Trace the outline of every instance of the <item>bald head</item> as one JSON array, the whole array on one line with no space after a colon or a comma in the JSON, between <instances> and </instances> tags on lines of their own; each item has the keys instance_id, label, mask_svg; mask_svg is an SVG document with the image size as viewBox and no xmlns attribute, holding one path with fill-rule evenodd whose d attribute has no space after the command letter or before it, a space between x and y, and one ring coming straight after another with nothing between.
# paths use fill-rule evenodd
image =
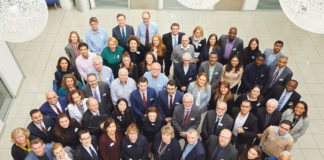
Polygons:
<instances>
[{"instance_id":1,"label":"bald head","mask_svg":"<svg viewBox=\"0 0 324 160\"><path fill-rule=\"evenodd\" d=\"M161 71L161 66L158 62L154 62L151 66L151 71L153 78L157 78L159 75Z\"/></svg>"},{"instance_id":2,"label":"bald head","mask_svg":"<svg viewBox=\"0 0 324 160\"><path fill-rule=\"evenodd\" d=\"M181 42L182 46L186 48L188 46L189 42L189 36L187 35L183 35L181 38Z\"/></svg>"},{"instance_id":3,"label":"bald head","mask_svg":"<svg viewBox=\"0 0 324 160\"><path fill-rule=\"evenodd\" d=\"M119 69L118 73L118 77L121 83L123 83L123 84L127 81L128 77L128 70L124 68L120 68L122 69Z\"/></svg>"},{"instance_id":4,"label":"bald head","mask_svg":"<svg viewBox=\"0 0 324 160\"><path fill-rule=\"evenodd\" d=\"M216 107L216 112L218 117L222 117L225 113L227 110L227 103L223 102L219 102Z\"/></svg>"},{"instance_id":5,"label":"bald head","mask_svg":"<svg viewBox=\"0 0 324 160\"><path fill-rule=\"evenodd\" d=\"M53 105L57 104L58 97L56 93L55 92L51 90L52 91L48 91L46 94L46 98L47 102L51 105Z\"/></svg>"},{"instance_id":6,"label":"bald head","mask_svg":"<svg viewBox=\"0 0 324 160\"><path fill-rule=\"evenodd\" d=\"M225 129L221 130L221 131L219 135L219 144L221 147L225 147L229 143L231 139L232 133L229 129Z\"/></svg>"}]
</instances>

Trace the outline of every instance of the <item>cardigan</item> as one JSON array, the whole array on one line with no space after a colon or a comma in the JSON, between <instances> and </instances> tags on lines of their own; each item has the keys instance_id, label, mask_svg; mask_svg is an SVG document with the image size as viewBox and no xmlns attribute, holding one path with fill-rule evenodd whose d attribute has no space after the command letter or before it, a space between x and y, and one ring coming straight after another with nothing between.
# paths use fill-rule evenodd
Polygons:
<instances>
[{"instance_id":1,"label":"cardigan","mask_svg":"<svg viewBox=\"0 0 324 160\"><path fill-rule=\"evenodd\" d=\"M230 86L230 88L232 88L239 84L239 83L241 80L243 72L243 67L240 67L238 71L236 73L234 68L229 72L226 71L226 68L227 64L223 66L223 72L221 80L222 82L225 81L229 82Z\"/></svg>"}]
</instances>

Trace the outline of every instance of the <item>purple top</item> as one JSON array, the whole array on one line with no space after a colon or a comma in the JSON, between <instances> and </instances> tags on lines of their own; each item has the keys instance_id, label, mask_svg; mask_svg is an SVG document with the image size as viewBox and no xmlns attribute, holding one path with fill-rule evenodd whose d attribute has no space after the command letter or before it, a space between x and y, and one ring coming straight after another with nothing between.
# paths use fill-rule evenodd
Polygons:
<instances>
[{"instance_id":1,"label":"purple top","mask_svg":"<svg viewBox=\"0 0 324 160\"><path fill-rule=\"evenodd\" d=\"M231 42L227 39L226 47L224 53L223 58L228 59L229 59L230 55L234 42L234 40Z\"/></svg>"}]
</instances>

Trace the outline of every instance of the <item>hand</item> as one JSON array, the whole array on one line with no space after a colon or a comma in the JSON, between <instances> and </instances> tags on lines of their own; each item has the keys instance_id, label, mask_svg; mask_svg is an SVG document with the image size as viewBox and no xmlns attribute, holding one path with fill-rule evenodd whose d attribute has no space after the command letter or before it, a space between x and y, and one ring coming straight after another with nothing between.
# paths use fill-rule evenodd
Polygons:
<instances>
[{"instance_id":1,"label":"hand","mask_svg":"<svg viewBox=\"0 0 324 160\"><path fill-rule=\"evenodd\" d=\"M262 136L262 134L257 134L257 136L260 140Z\"/></svg>"},{"instance_id":2,"label":"hand","mask_svg":"<svg viewBox=\"0 0 324 160\"><path fill-rule=\"evenodd\" d=\"M182 86L181 89L181 91L185 92L187 89L187 87L186 86Z\"/></svg>"},{"instance_id":3,"label":"hand","mask_svg":"<svg viewBox=\"0 0 324 160\"><path fill-rule=\"evenodd\" d=\"M105 128L104 127L104 123L101 123L100 126L101 129Z\"/></svg>"},{"instance_id":4,"label":"hand","mask_svg":"<svg viewBox=\"0 0 324 160\"><path fill-rule=\"evenodd\" d=\"M187 135L186 132L180 132L180 136L184 138L186 138Z\"/></svg>"},{"instance_id":5,"label":"hand","mask_svg":"<svg viewBox=\"0 0 324 160\"><path fill-rule=\"evenodd\" d=\"M170 122L172 121L172 117L167 117L166 119L165 117L165 122L169 123Z\"/></svg>"},{"instance_id":6,"label":"hand","mask_svg":"<svg viewBox=\"0 0 324 160\"><path fill-rule=\"evenodd\" d=\"M101 56L101 52L98 52L97 55L100 56Z\"/></svg>"},{"instance_id":7,"label":"hand","mask_svg":"<svg viewBox=\"0 0 324 160\"><path fill-rule=\"evenodd\" d=\"M194 59L194 63L198 63L199 61L199 59Z\"/></svg>"},{"instance_id":8,"label":"hand","mask_svg":"<svg viewBox=\"0 0 324 160\"><path fill-rule=\"evenodd\" d=\"M240 133L244 133L244 128L243 130L242 126L236 130L238 131L236 132Z\"/></svg>"}]
</instances>

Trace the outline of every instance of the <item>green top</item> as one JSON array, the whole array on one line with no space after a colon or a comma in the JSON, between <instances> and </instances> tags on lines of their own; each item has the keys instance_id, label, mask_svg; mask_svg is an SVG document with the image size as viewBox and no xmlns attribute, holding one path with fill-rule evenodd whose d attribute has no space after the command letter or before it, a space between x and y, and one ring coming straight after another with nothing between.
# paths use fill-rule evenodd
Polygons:
<instances>
[{"instance_id":1,"label":"green top","mask_svg":"<svg viewBox=\"0 0 324 160\"><path fill-rule=\"evenodd\" d=\"M121 46L118 45L115 52L111 52L109 48L110 47L105 47L103 50L101 55L103 59L103 65L104 65L112 69L114 76L114 77L118 77L118 66L121 62L122 58L122 55L124 50Z\"/></svg>"}]
</instances>

